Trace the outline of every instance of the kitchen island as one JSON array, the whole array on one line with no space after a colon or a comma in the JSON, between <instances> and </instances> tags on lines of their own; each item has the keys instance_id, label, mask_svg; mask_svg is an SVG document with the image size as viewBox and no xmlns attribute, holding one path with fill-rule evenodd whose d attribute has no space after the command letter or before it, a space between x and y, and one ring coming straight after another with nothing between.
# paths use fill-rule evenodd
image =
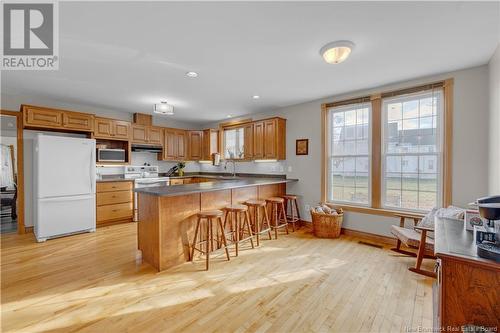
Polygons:
<instances>
[{"instance_id":1,"label":"kitchen island","mask_svg":"<svg viewBox=\"0 0 500 333\"><path fill-rule=\"evenodd\" d=\"M202 210L220 209L229 204L242 203L250 199L266 199L273 196L279 196L286 193L286 183L298 181L294 179L250 177L236 177L234 178L225 178L207 182L182 185L142 188L134 189L138 194L138 247L142 252L142 259L161 271L185 262L189 260L189 244L193 239L197 213Z\"/></svg>"}]
</instances>

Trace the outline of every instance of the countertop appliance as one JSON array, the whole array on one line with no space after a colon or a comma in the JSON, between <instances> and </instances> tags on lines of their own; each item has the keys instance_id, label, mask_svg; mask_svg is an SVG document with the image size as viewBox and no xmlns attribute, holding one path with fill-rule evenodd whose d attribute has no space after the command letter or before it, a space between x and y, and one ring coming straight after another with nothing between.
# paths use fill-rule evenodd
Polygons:
<instances>
[{"instance_id":1,"label":"countertop appliance","mask_svg":"<svg viewBox=\"0 0 500 333\"><path fill-rule=\"evenodd\" d=\"M34 139L33 159L34 163L33 176L34 233L38 243L52 238L80 232L94 232L96 227L96 203L95 190L96 186L95 159L95 140L37 134Z\"/></svg>"},{"instance_id":2,"label":"countertop appliance","mask_svg":"<svg viewBox=\"0 0 500 333\"><path fill-rule=\"evenodd\" d=\"M477 246L477 254L481 257L491 259L500 262L500 196L493 196L489 197L483 198L477 200L480 216L488 220L487 225L475 226L474 229Z\"/></svg>"},{"instance_id":3,"label":"countertop appliance","mask_svg":"<svg viewBox=\"0 0 500 333\"><path fill-rule=\"evenodd\" d=\"M104 148L99 148L101 149L97 149L97 162L125 162L126 160L126 153L124 149Z\"/></svg>"},{"instance_id":4,"label":"countertop appliance","mask_svg":"<svg viewBox=\"0 0 500 333\"><path fill-rule=\"evenodd\" d=\"M159 166L125 166L124 177L128 179L134 179L134 188L154 187L163 186L170 186L170 177L159 177ZM134 221L138 221L138 206L137 193L134 193Z\"/></svg>"}]
</instances>

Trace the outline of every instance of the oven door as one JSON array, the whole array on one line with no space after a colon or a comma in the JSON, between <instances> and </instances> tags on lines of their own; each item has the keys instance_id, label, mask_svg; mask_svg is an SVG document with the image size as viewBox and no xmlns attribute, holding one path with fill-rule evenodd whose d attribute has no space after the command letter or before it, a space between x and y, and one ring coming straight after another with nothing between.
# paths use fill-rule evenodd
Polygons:
<instances>
[{"instance_id":1,"label":"oven door","mask_svg":"<svg viewBox=\"0 0 500 333\"><path fill-rule=\"evenodd\" d=\"M135 180L134 187L137 188L153 187L168 186L170 185L170 180L168 179L157 180L139 179L141 180ZM134 221L137 222L138 220L138 202L137 193L134 193Z\"/></svg>"},{"instance_id":2,"label":"oven door","mask_svg":"<svg viewBox=\"0 0 500 333\"><path fill-rule=\"evenodd\" d=\"M123 149L98 149L97 161L100 162L125 162L126 158L125 157L125 150Z\"/></svg>"}]
</instances>

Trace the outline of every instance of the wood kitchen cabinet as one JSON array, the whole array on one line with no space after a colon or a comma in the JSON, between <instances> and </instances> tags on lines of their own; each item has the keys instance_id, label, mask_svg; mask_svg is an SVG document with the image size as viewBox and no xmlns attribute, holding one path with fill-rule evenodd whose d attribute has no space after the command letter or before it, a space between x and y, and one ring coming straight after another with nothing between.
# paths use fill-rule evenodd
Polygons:
<instances>
[{"instance_id":1,"label":"wood kitchen cabinet","mask_svg":"<svg viewBox=\"0 0 500 333\"><path fill-rule=\"evenodd\" d=\"M249 123L244 126L244 159L247 160L252 160L254 157L254 125L253 123Z\"/></svg>"},{"instance_id":2,"label":"wood kitchen cabinet","mask_svg":"<svg viewBox=\"0 0 500 333\"><path fill-rule=\"evenodd\" d=\"M107 118L95 117L94 136L97 138L103 138L121 140L129 140L130 130L130 123L125 121L111 119Z\"/></svg>"},{"instance_id":3,"label":"wood kitchen cabinet","mask_svg":"<svg viewBox=\"0 0 500 333\"><path fill-rule=\"evenodd\" d=\"M210 129L205 129L207 130L203 130L202 151L202 155L201 160L208 161L212 159L212 154L214 153L218 153L219 151L219 132L218 130Z\"/></svg>"},{"instance_id":4,"label":"wood kitchen cabinet","mask_svg":"<svg viewBox=\"0 0 500 333\"><path fill-rule=\"evenodd\" d=\"M286 120L281 118L276 117L256 122L253 124L254 128L253 132L254 136L253 140L254 144L253 159L273 159L282 160L286 159Z\"/></svg>"},{"instance_id":5,"label":"wood kitchen cabinet","mask_svg":"<svg viewBox=\"0 0 500 333\"><path fill-rule=\"evenodd\" d=\"M131 140L133 143L144 144L153 144L162 145L162 132L161 128L157 127L141 125L133 124L131 130Z\"/></svg>"},{"instance_id":6,"label":"wood kitchen cabinet","mask_svg":"<svg viewBox=\"0 0 500 333\"><path fill-rule=\"evenodd\" d=\"M203 135L203 131L189 131L187 132L188 140L188 160L196 161L197 160L201 160L202 158L202 153Z\"/></svg>"},{"instance_id":7,"label":"wood kitchen cabinet","mask_svg":"<svg viewBox=\"0 0 500 333\"><path fill-rule=\"evenodd\" d=\"M177 129L169 128L165 128L163 137L164 145L162 160L168 160L179 161L186 160L186 131Z\"/></svg>"},{"instance_id":8,"label":"wood kitchen cabinet","mask_svg":"<svg viewBox=\"0 0 500 333\"><path fill-rule=\"evenodd\" d=\"M132 221L134 213L133 210L133 202L134 198L132 190L133 186L133 181L122 181L120 182L98 182L96 188L96 223L97 227L106 225Z\"/></svg>"},{"instance_id":9,"label":"wood kitchen cabinet","mask_svg":"<svg viewBox=\"0 0 500 333\"><path fill-rule=\"evenodd\" d=\"M22 105L21 109L23 113L24 121L24 127L34 129L41 129L66 131L92 132L94 127L94 115L90 114L55 109L26 105Z\"/></svg>"}]
</instances>

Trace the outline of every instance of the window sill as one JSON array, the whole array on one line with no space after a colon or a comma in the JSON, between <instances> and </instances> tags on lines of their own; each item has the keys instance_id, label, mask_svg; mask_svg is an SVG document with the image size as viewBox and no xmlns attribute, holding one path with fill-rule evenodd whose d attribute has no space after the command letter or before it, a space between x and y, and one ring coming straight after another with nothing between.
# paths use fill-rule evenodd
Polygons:
<instances>
[{"instance_id":1,"label":"window sill","mask_svg":"<svg viewBox=\"0 0 500 333\"><path fill-rule=\"evenodd\" d=\"M410 218L416 217L417 218L421 218L426 215L422 213L418 213L411 211L406 211L394 210L379 208L366 207L341 204L331 202L327 202L327 204L335 206L337 208L341 208L345 211L365 214L385 216L392 217L399 217L403 215Z\"/></svg>"}]
</instances>

